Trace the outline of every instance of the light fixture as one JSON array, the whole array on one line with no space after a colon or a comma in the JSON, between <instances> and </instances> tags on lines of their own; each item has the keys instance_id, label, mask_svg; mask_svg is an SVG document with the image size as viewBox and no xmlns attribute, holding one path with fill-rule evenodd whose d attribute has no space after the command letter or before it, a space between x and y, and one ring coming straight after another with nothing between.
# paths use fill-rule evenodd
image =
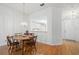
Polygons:
<instances>
[{"instance_id":1,"label":"light fixture","mask_svg":"<svg viewBox=\"0 0 79 59\"><path fill-rule=\"evenodd\" d=\"M40 5L41 7L45 5L46 4L42 3Z\"/></svg>"}]
</instances>

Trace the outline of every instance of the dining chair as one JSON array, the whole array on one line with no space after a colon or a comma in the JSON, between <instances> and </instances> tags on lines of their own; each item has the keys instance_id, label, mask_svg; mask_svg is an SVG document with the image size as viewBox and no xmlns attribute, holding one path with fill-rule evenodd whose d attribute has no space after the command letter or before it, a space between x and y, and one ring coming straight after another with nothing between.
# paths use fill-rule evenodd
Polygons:
<instances>
[{"instance_id":1,"label":"dining chair","mask_svg":"<svg viewBox=\"0 0 79 59\"><path fill-rule=\"evenodd\" d=\"M33 46L36 50L36 46L37 36L34 36L31 43L32 44L32 48Z\"/></svg>"},{"instance_id":2,"label":"dining chair","mask_svg":"<svg viewBox=\"0 0 79 59\"><path fill-rule=\"evenodd\" d=\"M31 55L31 49L32 49L30 44L31 44L30 40L23 40L23 46L22 44L23 48L23 52L26 52L27 54L30 53Z\"/></svg>"},{"instance_id":3,"label":"dining chair","mask_svg":"<svg viewBox=\"0 0 79 59\"><path fill-rule=\"evenodd\" d=\"M13 40L13 36L7 36L7 44L9 47L8 51L11 53L13 50L16 50L16 48L18 48L19 47L19 42L16 42ZM11 52L10 52L11 51Z\"/></svg>"},{"instance_id":4,"label":"dining chair","mask_svg":"<svg viewBox=\"0 0 79 59\"><path fill-rule=\"evenodd\" d=\"M37 36L34 36L30 38L30 42L28 43L27 44L31 47L32 51L31 50L32 54L36 54L37 49L36 48L36 44Z\"/></svg>"},{"instance_id":5,"label":"dining chair","mask_svg":"<svg viewBox=\"0 0 79 59\"><path fill-rule=\"evenodd\" d=\"M32 38L31 36L31 42L32 46L35 46L36 44L37 36L33 36Z\"/></svg>"}]
</instances>

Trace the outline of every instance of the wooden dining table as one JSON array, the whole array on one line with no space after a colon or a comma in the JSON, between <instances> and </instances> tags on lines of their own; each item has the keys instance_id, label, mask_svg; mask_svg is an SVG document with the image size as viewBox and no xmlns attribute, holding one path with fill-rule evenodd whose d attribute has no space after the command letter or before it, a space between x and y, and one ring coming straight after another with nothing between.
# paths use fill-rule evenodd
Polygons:
<instances>
[{"instance_id":1,"label":"wooden dining table","mask_svg":"<svg viewBox=\"0 0 79 59\"><path fill-rule=\"evenodd\" d=\"M12 38L18 41L19 42L20 42L21 47L22 51L22 55L23 54L24 44L25 41L30 40L31 40L31 38L35 36L32 35L17 35Z\"/></svg>"},{"instance_id":2,"label":"wooden dining table","mask_svg":"<svg viewBox=\"0 0 79 59\"><path fill-rule=\"evenodd\" d=\"M30 38L34 36L31 35L18 35L14 36L14 40L15 39L19 41L28 40L30 40Z\"/></svg>"}]
</instances>

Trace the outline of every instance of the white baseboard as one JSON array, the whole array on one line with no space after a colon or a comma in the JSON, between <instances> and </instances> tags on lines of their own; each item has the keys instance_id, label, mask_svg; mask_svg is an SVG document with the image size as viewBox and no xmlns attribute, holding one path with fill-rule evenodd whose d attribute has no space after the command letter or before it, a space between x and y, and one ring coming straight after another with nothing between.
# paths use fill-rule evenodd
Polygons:
<instances>
[{"instance_id":1,"label":"white baseboard","mask_svg":"<svg viewBox=\"0 0 79 59\"><path fill-rule=\"evenodd\" d=\"M64 42L54 44L49 42L40 41L36 41L42 43L49 45L53 45L51 46L56 45L62 45L63 43Z\"/></svg>"},{"instance_id":2,"label":"white baseboard","mask_svg":"<svg viewBox=\"0 0 79 59\"><path fill-rule=\"evenodd\" d=\"M0 46L4 46L8 44L1 44Z\"/></svg>"}]
</instances>

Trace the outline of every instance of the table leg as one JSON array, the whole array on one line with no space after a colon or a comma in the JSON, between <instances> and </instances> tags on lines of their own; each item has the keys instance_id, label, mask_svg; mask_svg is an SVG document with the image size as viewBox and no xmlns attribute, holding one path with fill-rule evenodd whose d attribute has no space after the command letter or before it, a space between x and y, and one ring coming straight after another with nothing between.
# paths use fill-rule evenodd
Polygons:
<instances>
[{"instance_id":1,"label":"table leg","mask_svg":"<svg viewBox=\"0 0 79 59\"><path fill-rule=\"evenodd\" d=\"M23 54L24 45L24 41L19 42L21 43L21 52L23 56L24 52Z\"/></svg>"},{"instance_id":2,"label":"table leg","mask_svg":"<svg viewBox=\"0 0 79 59\"><path fill-rule=\"evenodd\" d=\"M24 55L24 41L22 41L22 55Z\"/></svg>"}]
</instances>

